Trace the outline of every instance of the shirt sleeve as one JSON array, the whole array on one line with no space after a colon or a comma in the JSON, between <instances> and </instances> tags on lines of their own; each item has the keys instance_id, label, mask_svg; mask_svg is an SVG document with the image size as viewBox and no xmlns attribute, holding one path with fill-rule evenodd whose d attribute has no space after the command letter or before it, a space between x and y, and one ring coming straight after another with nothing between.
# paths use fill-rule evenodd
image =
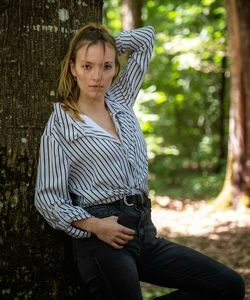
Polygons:
<instances>
[{"instance_id":1,"label":"shirt sleeve","mask_svg":"<svg viewBox=\"0 0 250 300\"><path fill-rule=\"evenodd\" d=\"M55 229L62 230L73 237L78 238L90 237L90 233L79 229L71 225L72 221L76 221L90 217L92 216L79 206L73 206L68 189L68 178L70 166L69 160L56 140L44 134L41 139L39 160L34 202L36 208L48 223Z\"/></svg>"},{"instance_id":2,"label":"shirt sleeve","mask_svg":"<svg viewBox=\"0 0 250 300\"><path fill-rule=\"evenodd\" d=\"M154 45L154 39L155 37L154 28L150 26L146 26L141 28L129 31L125 31L118 34L116 38L116 44L119 54L122 54L128 52L130 53L128 62L125 68L117 80L112 87L111 90L112 95L114 96L116 100L124 101L128 105L133 106L133 105L138 94L145 74L147 70L150 63Z\"/></svg>"}]
</instances>

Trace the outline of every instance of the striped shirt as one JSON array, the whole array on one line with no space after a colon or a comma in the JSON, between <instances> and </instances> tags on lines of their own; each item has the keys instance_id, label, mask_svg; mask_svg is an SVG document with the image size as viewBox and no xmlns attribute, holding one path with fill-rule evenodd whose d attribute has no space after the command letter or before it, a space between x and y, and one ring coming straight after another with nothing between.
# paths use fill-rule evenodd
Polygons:
<instances>
[{"instance_id":1,"label":"striped shirt","mask_svg":"<svg viewBox=\"0 0 250 300\"><path fill-rule=\"evenodd\" d=\"M130 57L127 65L105 96L105 102L115 125L119 138L119 140L103 130L86 123L81 123L73 118L63 110L60 103L56 103L41 138L40 151L35 194L35 205L37 209L49 224L56 229L62 230L73 237L78 238L90 237L90 233L72 226L71 222L91 217L91 215L84 209L89 206L114 202L126 195L132 194L134 189L141 191L148 195L148 170L146 144L141 130L133 109L134 102L138 94L153 51L154 31L152 27L148 26L142 28L120 33L116 38L117 48L120 54L130 51ZM75 197L73 205L71 194Z\"/></svg>"}]
</instances>

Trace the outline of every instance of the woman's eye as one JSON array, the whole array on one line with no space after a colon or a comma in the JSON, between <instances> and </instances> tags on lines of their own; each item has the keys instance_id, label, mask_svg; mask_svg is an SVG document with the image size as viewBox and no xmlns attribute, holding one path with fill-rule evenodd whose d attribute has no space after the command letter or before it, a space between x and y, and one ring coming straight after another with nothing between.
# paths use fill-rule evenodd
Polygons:
<instances>
[{"instance_id":1,"label":"woman's eye","mask_svg":"<svg viewBox=\"0 0 250 300\"><path fill-rule=\"evenodd\" d=\"M108 65L104 65L104 69L107 70L108 70L112 69L112 65L106 64Z\"/></svg>"},{"instance_id":2,"label":"woman's eye","mask_svg":"<svg viewBox=\"0 0 250 300\"><path fill-rule=\"evenodd\" d=\"M83 65L82 68L86 70L90 70L91 68L91 66L87 64L85 65Z\"/></svg>"}]
</instances>

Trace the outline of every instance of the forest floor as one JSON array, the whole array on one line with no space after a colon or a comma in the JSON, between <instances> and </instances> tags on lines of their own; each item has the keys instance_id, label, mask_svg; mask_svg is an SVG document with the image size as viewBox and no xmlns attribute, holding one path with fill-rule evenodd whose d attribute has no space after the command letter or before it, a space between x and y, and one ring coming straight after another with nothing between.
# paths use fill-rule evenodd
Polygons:
<instances>
[{"instance_id":1,"label":"forest floor","mask_svg":"<svg viewBox=\"0 0 250 300\"><path fill-rule=\"evenodd\" d=\"M192 248L210 256L228 265L240 273L245 280L246 288L246 295L245 300L250 300L250 212L246 210L242 209L238 211L215 211L212 206L203 201L187 201L172 200L167 197L156 197L154 200L154 205L152 209L152 218L154 223L158 230L158 234L174 241ZM142 283L143 294L144 300L149 300L168 292L168 289L156 287L149 284Z\"/></svg>"}]
</instances>

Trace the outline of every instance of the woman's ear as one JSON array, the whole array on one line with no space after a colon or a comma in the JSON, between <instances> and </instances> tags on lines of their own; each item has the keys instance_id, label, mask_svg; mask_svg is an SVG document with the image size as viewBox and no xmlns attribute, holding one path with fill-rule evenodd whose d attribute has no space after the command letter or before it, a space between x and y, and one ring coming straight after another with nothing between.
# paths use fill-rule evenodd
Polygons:
<instances>
[{"instance_id":1,"label":"woman's ear","mask_svg":"<svg viewBox=\"0 0 250 300\"><path fill-rule=\"evenodd\" d=\"M70 64L70 70L74 78L75 76L76 78L75 64L71 59Z\"/></svg>"}]
</instances>

